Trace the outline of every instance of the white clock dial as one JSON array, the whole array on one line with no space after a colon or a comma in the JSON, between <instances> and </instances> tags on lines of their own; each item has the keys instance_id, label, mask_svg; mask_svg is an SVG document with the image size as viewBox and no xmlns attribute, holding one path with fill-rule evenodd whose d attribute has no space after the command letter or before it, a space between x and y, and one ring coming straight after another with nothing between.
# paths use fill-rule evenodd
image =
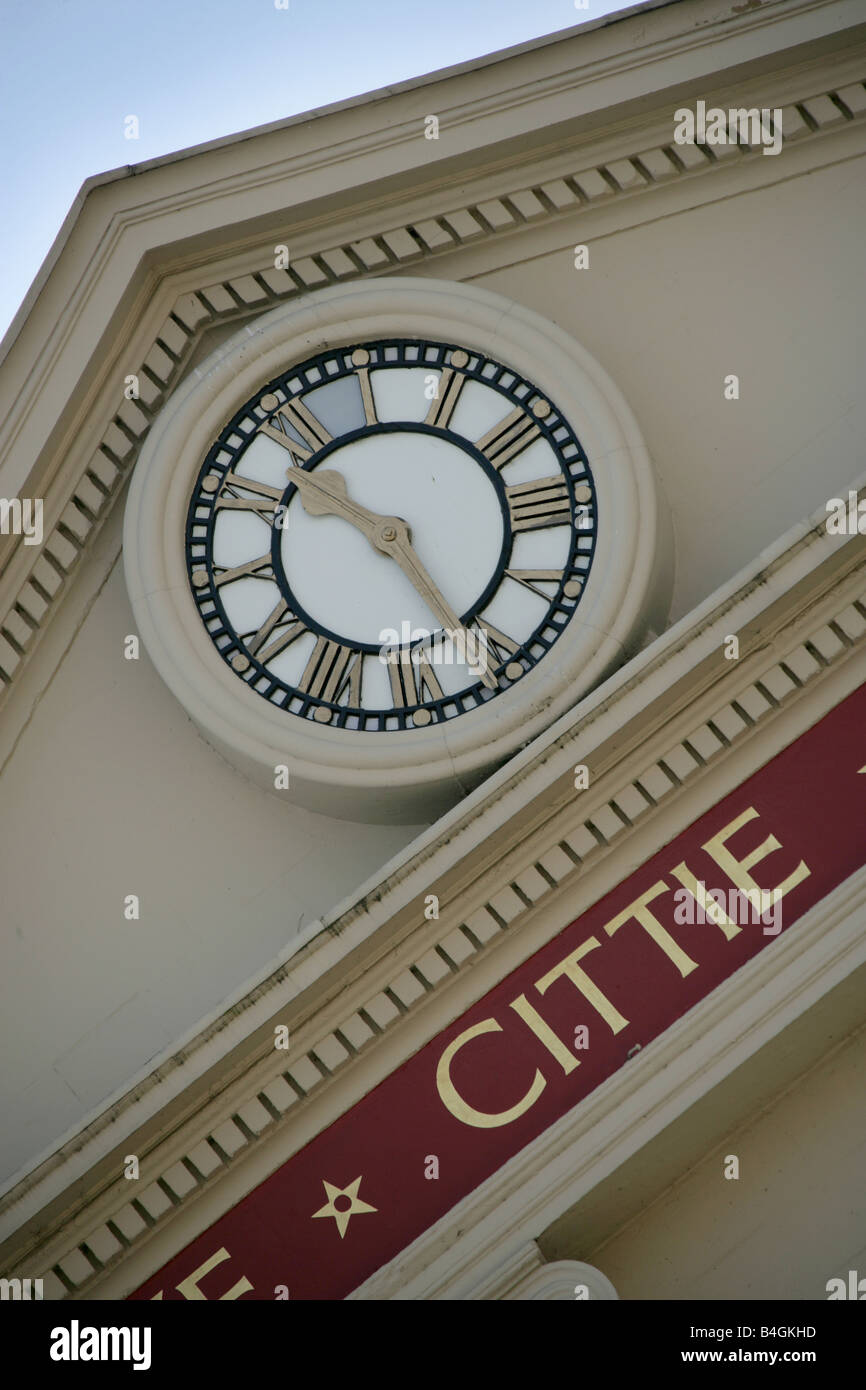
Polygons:
<instances>
[{"instance_id":1,"label":"white clock dial","mask_svg":"<svg viewBox=\"0 0 866 1390\"><path fill-rule=\"evenodd\" d=\"M508 366L470 348L425 338L353 342L288 367L242 406L210 449L195 482L187 522L187 555L192 591L210 639L237 677L288 716L370 734L429 727L469 714L522 680L550 651L579 607L595 551L597 500L590 464L570 424L538 386Z\"/></svg>"}]
</instances>

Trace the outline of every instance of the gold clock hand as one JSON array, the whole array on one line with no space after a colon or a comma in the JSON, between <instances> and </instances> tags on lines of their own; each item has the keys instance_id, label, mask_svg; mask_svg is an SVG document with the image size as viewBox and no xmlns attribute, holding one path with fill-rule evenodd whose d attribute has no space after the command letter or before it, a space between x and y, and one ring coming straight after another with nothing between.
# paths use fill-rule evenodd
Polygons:
<instances>
[{"instance_id":1,"label":"gold clock hand","mask_svg":"<svg viewBox=\"0 0 866 1390\"><path fill-rule=\"evenodd\" d=\"M287 474L298 488L305 511L311 515L336 515L356 526L376 549L394 560L446 629L462 635L468 652L471 641L470 636L425 569L412 545L410 527L400 517L377 514L349 498L345 477L335 470L323 470L314 474L292 465ZM481 670L481 679L488 688L498 690L498 682L484 666Z\"/></svg>"},{"instance_id":2,"label":"gold clock hand","mask_svg":"<svg viewBox=\"0 0 866 1390\"><path fill-rule=\"evenodd\" d=\"M384 517L371 511L348 497L345 477L334 470L325 470L312 474L301 468L294 466L288 470L288 476L298 489L304 509L309 515L335 515L348 521L361 531L371 543L375 545L375 536L383 523L396 523L398 518Z\"/></svg>"},{"instance_id":3,"label":"gold clock hand","mask_svg":"<svg viewBox=\"0 0 866 1390\"><path fill-rule=\"evenodd\" d=\"M376 546L394 559L444 627L463 636L465 651L470 651L471 637L445 599L424 567L412 545L410 529L404 521L398 519L396 530L395 537L385 536L383 542ZM487 670L486 664L480 667L481 681L491 690L499 690L497 679Z\"/></svg>"}]
</instances>

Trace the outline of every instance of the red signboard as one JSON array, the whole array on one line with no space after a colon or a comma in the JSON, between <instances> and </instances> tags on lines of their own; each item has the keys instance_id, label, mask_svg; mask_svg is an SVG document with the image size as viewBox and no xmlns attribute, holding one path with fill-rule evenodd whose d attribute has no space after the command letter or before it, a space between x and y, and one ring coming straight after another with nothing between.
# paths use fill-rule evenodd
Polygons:
<instances>
[{"instance_id":1,"label":"red signboard","mask_svg":"<svg viewBox=\"0 0 866 1390\"><path fill-rule=\"evenodd\" d=\"M136 1299L342 1299L541 1133L758 952L767 949L809 909L866 861L866 692L865 685L579 917L218 1220L132 1295ZM773 907L755 889L777 890Z\"/></svg>"}]
</instances>

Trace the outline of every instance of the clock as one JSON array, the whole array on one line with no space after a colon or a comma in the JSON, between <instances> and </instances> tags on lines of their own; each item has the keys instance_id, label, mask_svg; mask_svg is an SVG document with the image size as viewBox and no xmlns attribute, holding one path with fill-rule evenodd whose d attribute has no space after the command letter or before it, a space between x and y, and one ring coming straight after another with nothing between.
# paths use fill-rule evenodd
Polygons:
<instances>
[{"instance_id":1,"label":"clock","mask_svg":"<svg viewBox=\"0 0 866 1390\"><path fill-rule=\"evenodd\" d=\"M575 342L534 313L488 292L441 282L396 278L331 289L274 310L243 330L194 371L158 418L137 466L127 508L125 550L128 587L145 645L161 673L209 739L248 775L318 811L363 819L430 819L591 688L662 616L669 584L662 508L637 427L613 385Z\"/></svg>"},{"instance_id":2,"label":"clock","mask_svg":"<svg viewBox=\"0 0 866 1390\"><path fill-rule=\"evenodd\" d=\"M241 681L291 718L371 734L441 725L465 716L508 690L543 660L577 611L591 569L595 545L597 504L590 466L572 427L535 384L487 354L459 344L418 338L344 343L288 368L242 405L207 453L190 500L186 529L187 564L199 615L217 650Z\"/></svg>"}]
</instances>

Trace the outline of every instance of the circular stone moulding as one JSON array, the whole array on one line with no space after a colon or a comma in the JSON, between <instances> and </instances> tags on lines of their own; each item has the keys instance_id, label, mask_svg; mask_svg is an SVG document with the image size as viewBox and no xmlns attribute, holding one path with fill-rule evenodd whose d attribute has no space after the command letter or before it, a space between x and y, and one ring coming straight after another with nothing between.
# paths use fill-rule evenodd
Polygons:
<instances>
[{"instance_id":1,"label":"circular stone moulding","mask_svg":"<svg viewBox=\"0 0 866 1390\"><path fill-rule=\"evenodd\" d=\"M429 822L558 718L637 649L648 628L662 628L669 594L671 560L667 517L645 446L628 405L603 369L576 341L540 315L504 297L469 285L414 278L371 280L328 288L276 308L246 325L193 371L160 412L141 451L130 488L124 528L125 572L138 630L161 676L209 742L261 787L273 792L276 766L289 766L289 788L278 795L341 819ZM229 420L261 387L294 364L339 345L397 337L428 337L487 354L533 382L575 429L592 470L598 505L596 550L579 606L548 654L525 676L493 699L453 720L375 733L299 720L259 696L222 660L199 616L185 566L185 522L192 492L207 452Z\"/></svg>"}]
</instances>

